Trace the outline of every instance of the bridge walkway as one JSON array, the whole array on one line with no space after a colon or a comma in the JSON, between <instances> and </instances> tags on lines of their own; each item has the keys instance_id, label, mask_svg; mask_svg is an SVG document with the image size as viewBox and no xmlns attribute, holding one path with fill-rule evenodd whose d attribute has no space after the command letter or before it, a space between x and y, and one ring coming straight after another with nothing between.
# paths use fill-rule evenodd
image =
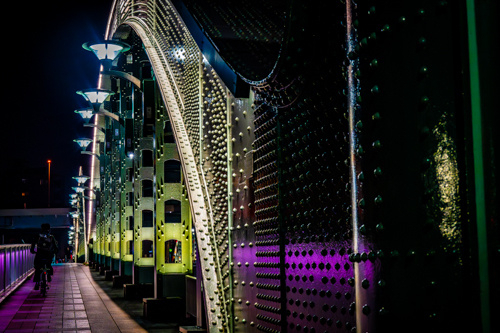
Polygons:
<instances>
[{"instance_id":1,"label":"bridge walkway","mask_svg":"<svg viewBox=\"0 0 500 333\"><path fill-rule=\"evenodd\" d=\"M34 290L34 284L30 278L26 281L0 305L0 332L14 332L18 333L27 332L112 332L135 333L159 331L155 329L147 330L140 325L137 320L115 303L101 287L98 280L93 274L88 267L80 264L69 263L54 265L54 275L48 291L46 297L42 297L39 291ZM140 309L141 304L137 301L135 307ZM173 330L167 329L162 332L173 332Z\"/></svg>"}]
</instances>

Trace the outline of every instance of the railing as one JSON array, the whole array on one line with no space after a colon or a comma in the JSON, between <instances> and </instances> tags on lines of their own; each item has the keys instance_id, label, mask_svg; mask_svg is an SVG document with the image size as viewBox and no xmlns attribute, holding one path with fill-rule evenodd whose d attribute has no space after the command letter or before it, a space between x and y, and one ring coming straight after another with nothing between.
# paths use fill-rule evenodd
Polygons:
<instances>
[{"instance_id":1,"label":"railing","mask_svg":"<svg viewBox=\"0 0 500 333\"><path fill-rule=\"evenodd\" d=\"M0 245L0 302L21 283L33 272L34 254L30 253L30 244L13 244L11 245Z\"/></svg>"}]
</instances>

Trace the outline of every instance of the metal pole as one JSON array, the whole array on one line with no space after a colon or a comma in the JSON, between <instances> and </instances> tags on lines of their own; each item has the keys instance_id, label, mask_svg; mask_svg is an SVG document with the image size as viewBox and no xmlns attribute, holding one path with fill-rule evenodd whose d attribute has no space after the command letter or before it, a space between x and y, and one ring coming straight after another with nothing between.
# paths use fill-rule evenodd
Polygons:
<instances>
[{"instance_id":1,"label":"metal pole","mask_svg":"<svg viewBox=\"0 0 500 333\"><path fill-rule=\"evenodd\" d=\"M50 193L51 177L51 160L47 160L48 166L48 206L50 209Z\"/></svg>"},{"instance_id":2,"label":"metal pole","mask_svg":"<svg viewBox=\"0 0 500 333\"><path fill-rule=\"evenodd\" d=\"M87 230L86 232L87 227L85 221L85 198L82 191L81 196L82 194L82 212L83 220L84 244L85 262L88 262L88 247ZM91 212L88 213L91 214Z\"/></svg>"}]
</instances>

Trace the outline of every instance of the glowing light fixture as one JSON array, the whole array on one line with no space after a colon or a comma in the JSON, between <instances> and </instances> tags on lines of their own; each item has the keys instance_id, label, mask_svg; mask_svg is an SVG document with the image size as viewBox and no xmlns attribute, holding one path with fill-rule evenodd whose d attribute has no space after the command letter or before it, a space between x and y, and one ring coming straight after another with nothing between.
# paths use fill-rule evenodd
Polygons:
<instances>
[{"instance_id":1,"label":"glowing light fixture","mask_svg":"<svg viewBox=\"0 0 500 333\"><path fill-rule=\"evenodd\" d=\"M83 149L81 150L86 150L86 149L88 146L92 141L91 139L83 138L79 139L72 140L75 142Z\"/></svg>"},{"instance_id":2,"label":"glowing light fixture","mask_svg":"<svg viewBox=\"0 0 500 333\"><path fill-rule=\"evenodd\" d=\"M110 95L114 94L113 92L108 90L95 88L90 88L92 89L88 89L77 91L77 94L81 95L90 103L94 106L94 112L97 112L96 107L96 106L99 107Z\"/></svg>"},{"instance_id":3,"label":"glowing light fixture","mask_svg":"<svg viewBox=\"0 0 500 333\"><path fill-rule=\"evenodd\" d=\"M84 187L72 187L72 189L76 191L78 193L83 193L84 191Z\"/></svg>"},{"instance_id":4,"label":"glowing light fixture","mask_svg":"<svg viewBox=\"0 0 500 333\"><path fill-rule=\"evenodd\" d=\"M91 178L87 176L78 176L76 177L71 177L76 180L77 180L78 184L80 185L84 183L89 179Z\"/></svg>"},{"instance_id":5,"label":"glowing light fixture","mask_svg":"<svg viewBox=\"0 0 500 333\"><path fill-rule=\"evenodd\" d=\"M78 195L76 193L72 193L71 195L70 193L70 198L72 199L76 199Z\"/></svg>"},{"instance_id":6,"label":"glowing light fixture","mask_svg":"<svg viewBox=\"0 0 500 333\"><path fill-rule=\"evenodd\" d=\"M75 113L78 113L84 120L87 124L89 122L93 115L93 109L89 108L83 108L85 109L81 109L75 110Z\"/></svg>"},{"instance_id":7,"label":"glowing light fixture","mask_svg":"<svg viewBox=\"0 0 500 333\"><path fill-rule=\"evenodd\" d=\"M79 216L79 212L77 211L73 211L68 213L70 214L72 218L78 218Z\"/></svg>"},{"instance_id":8,"label":"glowing light fixture","mask_svg":"<svg viewBox=\"0 0 500 333\"><path fill-rule=\"evenodd\" d=\"M122 53L130 50L130 46L128 44L118 41L110 40L100 42L88 42L83 44L82 47L86 50L93 52L100 61L113 61Z\"/></svg>"}]
</instances>

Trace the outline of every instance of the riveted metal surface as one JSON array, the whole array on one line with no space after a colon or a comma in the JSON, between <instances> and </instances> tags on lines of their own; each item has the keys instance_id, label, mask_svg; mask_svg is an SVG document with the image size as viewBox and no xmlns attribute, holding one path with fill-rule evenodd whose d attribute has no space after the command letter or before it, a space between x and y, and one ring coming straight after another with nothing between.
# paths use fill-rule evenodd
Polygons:
<instances>
[{"instance_id":1,"label":"riveted metal surface","mask_svg":"<svg viewBox=\"0 0 500 333\"><path fill-rule=\"evenodd\" d=\"M373 1L359 4L357 8L357 71L360 88L358 98L359 145L364 152L358 157L363 177L359 184L360 198L364 203L359 208L363 242L367 250L376 252L377 269L365 271L367 283L374 292L364 295L372 311L365 316L364 328L375 326L384 332L395 326L410 325L413 330L433 332L460 330L463 324L455 318L478 318L478 311L461 306L473 302L473 293L464 292L473 282L469 260L471 240L467 238L468 228L465 197L465 154L461 142L460 125L465 116L464 105L460 100L463 89L461 42L459 38L459 4L443 1L413 1L395 4L381 4Z\"/></svg>"},{"instance_id":2,"label":"riveted metal surface","mask_svg":"<svg viewBox=\"0 0 500 333\"><path fill-rule=\"evenodd\" d=\"M474 224L470 217L474 204L469 204L471 185L467 172L467 110L464 90L462 5L443 1L412 1L392 3L342 1L315 3L296 1L286 6L286 34L270 34L271 38L284 37L277 64L260 68L271 76L253 85L249 99L235 98L198 47L170 1L143 2L119 1L112 15L111 34L119 35L124 26L131 26L142 43L152 67L178 147L185 180L184 194L189 198L204 281L209 330L239 332L334 332L459 331L462 324L457 317L476 322L479 317L475 251ZM109 235L104 221L115 207L108 204L117 189L110 189L97 233L103 252ZM218 22L207 34L216 33L229 11L237 22L248 22L250 17L214 6ZM135 173L136 182L159 175L146 168ZM113 180L112 161L103 160L106 183ZM144 138L134 142L137 154L145 148ZM148 203L136 193L135 209ZM199 8L192 11L209 21L210 15ZM259 76L250 62L247 75ZM255 13L242 7L241 13Z\"/></svg>"}]
</instances>

